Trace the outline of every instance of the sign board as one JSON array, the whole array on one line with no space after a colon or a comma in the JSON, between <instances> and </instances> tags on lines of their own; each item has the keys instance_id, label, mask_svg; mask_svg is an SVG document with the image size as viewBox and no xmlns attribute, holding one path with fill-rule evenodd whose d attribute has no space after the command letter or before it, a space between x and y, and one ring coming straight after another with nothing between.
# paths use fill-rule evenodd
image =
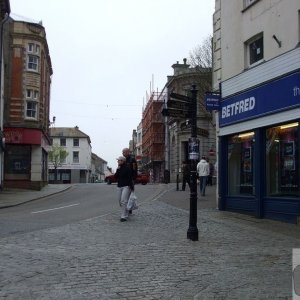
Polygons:
<instances>
[{"instance_id":1,"label":"sign board","mask_svg":"<svg viewBox=\"0 0 300 300\"><path fill-rule=\"evenodd\" d=\"M192 160L199 160L199 140L195 138L190 138L189 140L188 147L189 159Z\"/></svg>"},{"instance_id":2,"label":"sign board","mask_svg":"<svg viewBox=\"0 0 300 300\"><path fill-rule=\"evenodd\" d=\"M186 118L190 118L190 114L189 111L175 109L167 108L169 109L165 109L165 115L171 117L177 118L181 118L185 119Z\"/></svg>"},{"instance_id":3,"label":"sign board","mask_svg":"<svg viewBox=\"0 0 300 300\"><path fill-rule=\"evenodd\" d=\"M183 101L187 102L191 102L191 99L187 96L175 93L170 93L170 98L172 98Z\"/></svg>"},{"instance_id":4,"label":"sign board","mask_svg":"<svg viewBox=\"0 0 300 300\"><path fill-rule=\"evenodd\" d=\"M299 71L282 78L275 80L234 96L230 96L222 100L220 109L219 120L220 127L229 125L243 121L268 115L293 108L300 107L300 73Z\"/></svg>"},{"instance_id":5,"label":"sign board","mask_svg":"<svg viewBox=\"0 0 300 300\"><path fill-rule=\"evenodd\" d=\"M220 104L220 95L218 94L210 93L206 93L205 97L206 109L207 110L219 110Z\"/></svg>"},{"instance_id":6,"label":"sign board","mask_svg":"<svg viewBox=\"0 0 300 300\"><path fill-rule=\"evenodd\" d=\"M167 107L169 108L181 110L188 111L190 108L190 104L186 102L182 101L172 100L168 100L167 103Z\"/></svg>"}]
</instances>

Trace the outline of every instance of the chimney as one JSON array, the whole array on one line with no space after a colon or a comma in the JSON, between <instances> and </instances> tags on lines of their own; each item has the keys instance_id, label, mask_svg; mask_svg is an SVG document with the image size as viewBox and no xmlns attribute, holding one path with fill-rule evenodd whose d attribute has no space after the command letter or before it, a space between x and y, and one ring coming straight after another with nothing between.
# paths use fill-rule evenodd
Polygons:
<instances>
[{"instance_id":1,"label":"chimney","mask_svg":"<svg viewBox=\"0 0 300 300\"><path fill-rule=\"evenodd\" d=\"M185 57L183 60L183 64L180 64L177 60L177 63L172 65L172 67L174 70L174 76L175 76L185 73L185 71L191 66L187 64L187 60Z\"/></svg>"}]
</instances>

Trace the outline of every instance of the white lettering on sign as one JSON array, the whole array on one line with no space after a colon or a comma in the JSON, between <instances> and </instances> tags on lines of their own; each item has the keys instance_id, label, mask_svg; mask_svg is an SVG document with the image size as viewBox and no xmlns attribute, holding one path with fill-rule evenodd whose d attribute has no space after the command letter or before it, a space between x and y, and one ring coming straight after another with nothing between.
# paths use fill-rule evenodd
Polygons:
<instances>
[{"instance_id":1,"label":"white lettering on sign","mask_svg":"<svg viewBox=\"0 0 300 300\"><path fill-rule=\"evenodd\" d=\"M300 96L300 87L296 86L293 88L293 96L296 97L296 96Z\"/></svg>"},{"instance_id":2,"label":"white lettering on sign","mask_svg":"<svg viewBox=\"0 0 300 300\"><path fill-rule=\"evenodd\" d=\"M222 119L226 118L243 113L254 109L255 105L255 97L250 97L243 100L233 103L222 108Z\"/></svg>"}]
</instances>

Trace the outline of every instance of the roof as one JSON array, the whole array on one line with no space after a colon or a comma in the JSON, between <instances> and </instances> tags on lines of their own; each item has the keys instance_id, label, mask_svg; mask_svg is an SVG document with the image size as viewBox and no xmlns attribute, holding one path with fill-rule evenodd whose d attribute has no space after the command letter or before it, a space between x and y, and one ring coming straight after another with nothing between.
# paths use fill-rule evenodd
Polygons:
<instances>
[{"instance_id":1,"label":"roof","mask_svg":"<svg viewBox=\"0 0 300 300\"><path fill-rule=\"evenodd\" d=\"M29 23L38 24L42 26L42 21L33 20L33 19L23 16L13 13L10 14L11 19L13 19L15 21L24 22Z\"/></svg>"},{"instance_id":2,"label":"roof","mask_svg":"<svg viewBox=\"0 0 300 300\"><path fill-rule=\"evenodd\" d=\"M50 128L50 137L53 138L57 137L74 138L87 138L89 143L91 143L90 137L86 134L83 132L76 126L77 127L70 127L72 128L64 127L58 127Z\"/></svg>"}]
</instances>

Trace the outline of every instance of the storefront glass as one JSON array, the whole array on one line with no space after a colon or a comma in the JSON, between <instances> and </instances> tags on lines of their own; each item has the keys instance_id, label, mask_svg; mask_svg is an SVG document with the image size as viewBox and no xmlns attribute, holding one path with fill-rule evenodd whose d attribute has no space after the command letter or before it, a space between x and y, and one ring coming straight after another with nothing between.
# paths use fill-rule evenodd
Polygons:
<instances>
[{"instance_id":1,"label":"storefront glass","mask_svg":"<svg viewBox=\"0 0 300 300\"><path fill-rule=\"evenodd\" d=\"M15 145L8 145L6 146L5 169L5 179L8 180L13 180L17 179L28 180L30 179L31 161L31 147L29 146L21 145L23 146Z\"/></svg>"},{"instance_id":2,"label":"storefront glass","mask_svg":"<svg viewBox=\"0 0 300 300\"><path fill-rule=\"evenodd\" d=\"M298 137L299 124L296 122L267 129L266 132L266 167L267 189L267 195L270 196L282 197L287 196L299 197L300 193L299 174L299 160Z\"/></svg>"},{"instance_id":3,"label":"storefront glass","mask_svg":"<svg viewBox=\"0 0 300 300\"><path fill-rule=\"evenodd\" d=\"M235 135L229 138L228 143L228 192L229 196L238 196L242 195L246 196L253 195L255 191L254 190L254 132L248 132L241 134Z\"/></svg>"}]
</instances>

